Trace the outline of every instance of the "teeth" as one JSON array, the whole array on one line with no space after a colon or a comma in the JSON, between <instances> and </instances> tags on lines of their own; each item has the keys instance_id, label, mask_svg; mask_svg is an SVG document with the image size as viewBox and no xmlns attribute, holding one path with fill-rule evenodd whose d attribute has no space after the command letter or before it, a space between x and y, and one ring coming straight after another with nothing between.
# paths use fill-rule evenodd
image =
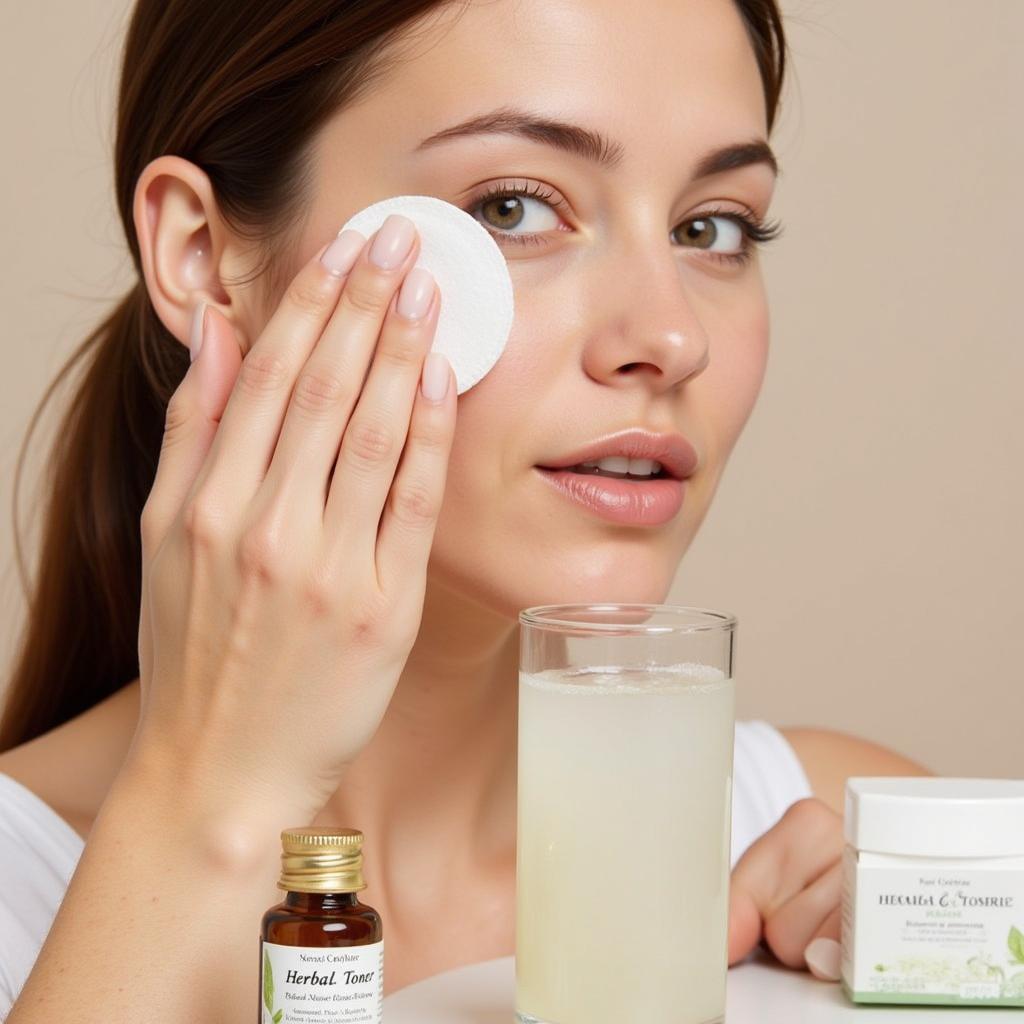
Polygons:
<instances>
[{"instance_id":1,"label":"teeth","mask_svg":"<svg viewBox=\"0 0 1024 1024\"><path fill-rule=\"evenodd\" d=\"M583 468L600 469L609 473L626 474L633 476L647 476L660 474L662 468L659 462L648 459L632 459L622 456L613 456L594 461L584 462L577 467L571 468Z\"/></svg>"},{"instance_id":2,"label":"teeth","mask_svg":"<svg viewBox=\"0 0 1024 1024\"><path fill-rule=\"evenodd\" d=\"M647 475L651 475L656 472L653 460L647 459L630 459L628 472L632 475L640 476Z\"/></svg>"}]
</instances>

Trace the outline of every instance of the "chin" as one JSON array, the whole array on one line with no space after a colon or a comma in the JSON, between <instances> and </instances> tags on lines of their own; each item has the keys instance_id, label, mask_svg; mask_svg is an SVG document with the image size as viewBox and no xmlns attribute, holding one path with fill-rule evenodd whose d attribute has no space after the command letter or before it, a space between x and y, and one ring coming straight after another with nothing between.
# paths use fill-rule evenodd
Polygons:
<instances>
[{"instance_id":1,"label":"chin","mask_svg":"<svg viewBox=\"0 0 1024 1024\"><path fill-rule=\"evenodd\" d=\"M672 577L664 578L659 574L657 579L643 573L626 571L607 576L588 575L575 581L565 579L554 581L542 591L536 589L531 593L536 597L530 602L535 605L558 604L625 604L629 603L658 604L665 602L672 584Z\"/></svg>"},{"instance_id":2,"label":"chin","mask_svg":"<svg viewBox=\"0 0 1024 1024\"><path fill-rule=\"evenodd\" d=\"M487 558L469 561L464 558L434 559L430 579L451 593L481 606L512 622L517 622L519 612L528 607L553 604L665 603L674 580L678 559L669 557L664 545L653 546L641 539L626 544L620 539L596 544L581 538L579 544L556 551L535 548L526 552L521 545L497 546Z\"/></svg>"}]
</instances>

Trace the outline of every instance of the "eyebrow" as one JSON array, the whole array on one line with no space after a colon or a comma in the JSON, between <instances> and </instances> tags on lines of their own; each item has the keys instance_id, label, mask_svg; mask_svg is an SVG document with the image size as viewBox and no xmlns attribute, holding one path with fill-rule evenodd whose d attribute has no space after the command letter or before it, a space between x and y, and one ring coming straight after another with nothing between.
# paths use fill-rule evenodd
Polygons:
<instances>
[{"instance_id":1,"label":"eyebrow","mask_svg":"<svg viewBox=\"0 0 1024 1024\"><path fill-rule=\"evenodd\" d=\"M479 134L512 134L545 144L610 169L619 166L624 155L624 147L601 133L578 124L536 115L508 107L475 116L430 135L418 144L413 151L421 151L452 139ZM778 176L778 162L768 143L761 138L728 145L704 154L694 171L694 180L754 164L765 164Z\"/></svg>"}]
</instances>

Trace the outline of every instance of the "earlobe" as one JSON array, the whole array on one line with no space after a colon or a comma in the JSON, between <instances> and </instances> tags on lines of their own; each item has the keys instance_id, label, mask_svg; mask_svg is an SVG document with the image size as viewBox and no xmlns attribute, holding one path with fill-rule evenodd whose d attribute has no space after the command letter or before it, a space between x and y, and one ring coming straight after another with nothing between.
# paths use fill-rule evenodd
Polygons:
<instances>
[{"instance_id":1,"label":"earlobe","mask_svg":"<svg viewBox=\"0 0 1024 1024\"><path fill-rule=\"evenodd\" d=\"M166 328L187 348L195 308L200 301L215 306L230 320L233 314L231 299L221 283L220 269L229 234L220 217L208 177L198 166L177 156L161 156L146 166L138 180L134 196L133 212L145 285L156 313Z\"/></svg>"}]
</instances>

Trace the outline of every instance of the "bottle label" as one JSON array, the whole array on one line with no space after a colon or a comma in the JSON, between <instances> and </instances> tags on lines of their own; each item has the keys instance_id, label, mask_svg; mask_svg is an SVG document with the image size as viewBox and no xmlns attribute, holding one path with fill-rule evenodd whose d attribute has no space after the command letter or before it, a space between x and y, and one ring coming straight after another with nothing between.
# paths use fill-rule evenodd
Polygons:
<instances>
[{"instance_id":1,"label":"bottle label","mask_svg":"<svg viewBox=\"0 0 1024 1024\"><path fill-rule=\"evenodd\" d=\"M282 945L261 940L261 994L262 1024L381 1024L383 1013L383 940L373 944L341 947L307 947Z\"/></svg>"}]
</instances>

